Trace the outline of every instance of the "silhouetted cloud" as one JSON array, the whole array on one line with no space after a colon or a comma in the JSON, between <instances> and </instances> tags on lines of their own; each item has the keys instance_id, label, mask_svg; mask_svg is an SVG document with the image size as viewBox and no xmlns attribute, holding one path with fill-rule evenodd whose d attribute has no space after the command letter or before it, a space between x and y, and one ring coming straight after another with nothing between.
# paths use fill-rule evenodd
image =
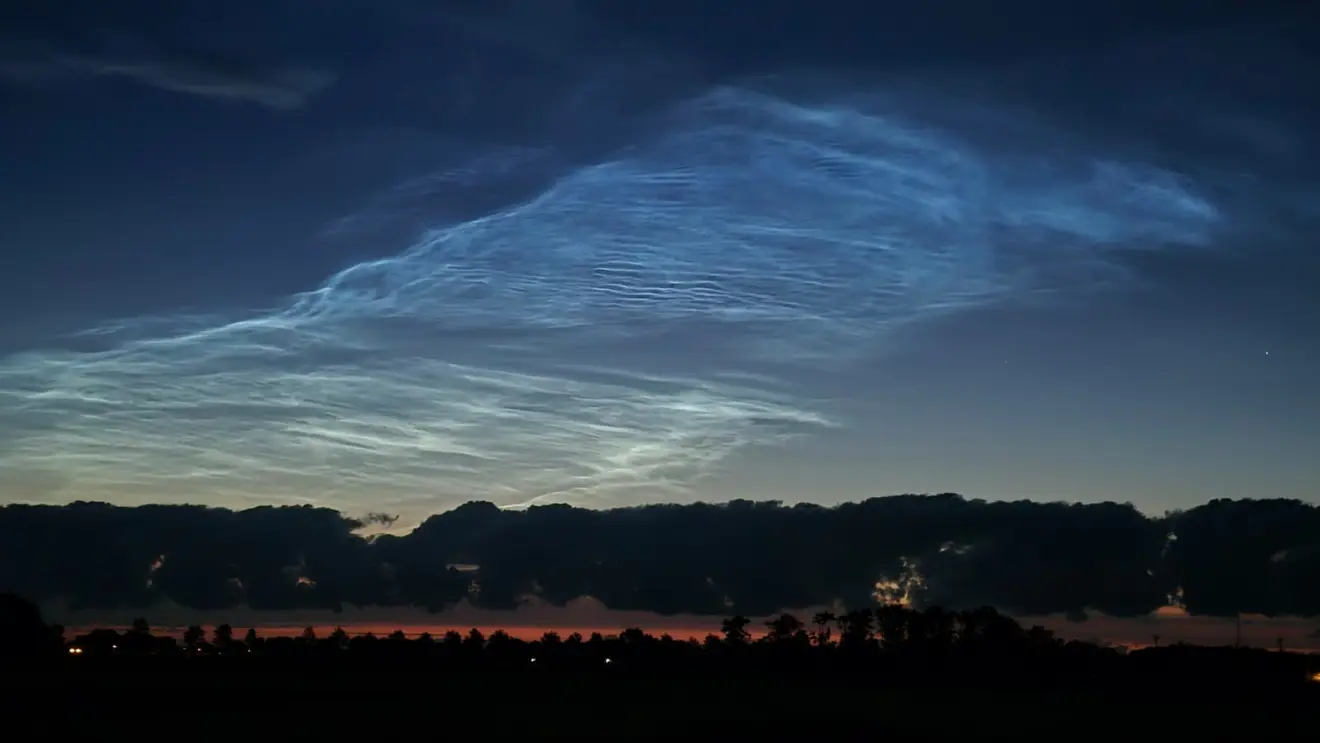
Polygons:
<instances>
[{"instance_id":1,"label":"silhouetted cloud","mask_svg":"<svg viewBox=\"0 0 1320 743\"><path fill-rule=\"evenodd\" d=\"M589 596L613 610L700 615L727 614L767 615L787 607L860 606L891 599L959 608L986 605L1017 614L1081 617L1088 610L1112 617L1144 616L1173 602L1192 614L1318 615L1320 606L1320 508L1291 500L1220 501L1162 518L1147 518L1130 505L990 502L943 495L886 497L833 507L735 501L727 504L663 505L601 511L558 505L511 511L477 501L431 518L407 535L361 536L369 521L314 507L263 507L240 511L190 506L119 507L90 503L55 506L10 505L0 511L0 588L47 602L68 599L72 608L146 607L167 600L189 609L315 610L348 606L412 607L438 612L465 600L479 608L505 610L529 604L561 606Z\"/></svg>"}]
</instances>

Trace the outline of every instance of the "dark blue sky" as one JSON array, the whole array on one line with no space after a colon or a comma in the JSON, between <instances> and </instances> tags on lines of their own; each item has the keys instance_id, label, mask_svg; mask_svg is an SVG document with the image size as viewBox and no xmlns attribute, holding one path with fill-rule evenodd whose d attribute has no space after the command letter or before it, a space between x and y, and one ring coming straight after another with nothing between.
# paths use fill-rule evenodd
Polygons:
<instances>
[{"instance_id":1,"label":"dark blue sky","mask_svg":"<svg viewBox=\"0 0 1320 743\"><path fill-rule=\"evenodd\" d=\"M0 313L0 468L6 500L214 503L305 502L418 516L476 497L507 504L561 500L589 506L738 497L830 502L884 493L953 491L990 498L1132 501L1153 512L1227 495L1314 498L1320 440L1318 260L1315 256L1317 99L1314 20L1271 2L1215 17L1195 2L994 3L944 2L913 8L858 2L637 2L281 2L231 3L13 2L0 18Z\"/></svg>"}]
</instances>

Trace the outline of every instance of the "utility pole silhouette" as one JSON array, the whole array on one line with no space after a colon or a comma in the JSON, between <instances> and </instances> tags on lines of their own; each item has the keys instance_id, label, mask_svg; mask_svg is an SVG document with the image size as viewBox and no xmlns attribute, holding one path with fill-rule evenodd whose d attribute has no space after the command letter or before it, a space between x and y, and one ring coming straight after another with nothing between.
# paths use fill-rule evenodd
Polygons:
<instances>
[{"instance_id":1,"label":"utility pole silhouette","mask_svg":"<svg viewBox=\"0 0 1320 743\"><path fill-rule=\"evenodd\" d=\"M1241 615L1239 612L1236 616L1236 624L1235 647L1240 648L1242 644L1242 628Z\"/></svg>"}]
</instances>

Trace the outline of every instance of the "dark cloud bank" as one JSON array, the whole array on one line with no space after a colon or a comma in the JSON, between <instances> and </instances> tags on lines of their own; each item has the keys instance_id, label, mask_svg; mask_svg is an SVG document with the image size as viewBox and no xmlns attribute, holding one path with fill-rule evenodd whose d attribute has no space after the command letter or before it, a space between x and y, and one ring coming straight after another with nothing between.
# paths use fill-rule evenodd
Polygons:
<instances>
[{"instance_id":1,"label":"dark cloud bank","mask_svg":"<svg viewBox=\"0 0 1320 743\"><path fill-rule=\"evenodd\" d=\"M1188 511L1150 519L1128 504L989 502L948 495L886 497L832 507L739 501L726 504L660 505L600 511L556 505L511 512L478 501L432 517L407 535L362 536L387 516L349 518L333 510L310 507L262 507L241 511L193 506L118 507L94 502L57 506L10 505L0 509L0 591L13 591L40 601L68 600L72 609L145 608L167 600L195 609L340 609L346 606L414 606L439 611L465 598L478 606L504 610L532 600L558 605L589 595L613 609L676 614L768 614L789 606L864 605L904 594L915 603L957 608L987 604L1017 614L1065 614L1080 620L1088 610L1119 617L1145 615L1172 602L1193 614L1225 616L1241 613L1312 616L1320 614L1320 508L1292 500L1217 500Z\"/></svg>"}]
</instances>

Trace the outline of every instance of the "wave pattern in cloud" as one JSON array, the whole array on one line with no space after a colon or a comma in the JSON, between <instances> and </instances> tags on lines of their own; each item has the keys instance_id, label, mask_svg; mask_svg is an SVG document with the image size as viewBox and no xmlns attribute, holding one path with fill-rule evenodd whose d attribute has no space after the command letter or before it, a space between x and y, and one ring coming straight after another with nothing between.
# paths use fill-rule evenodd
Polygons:
<instances>
[{"instance_id":1,"label":"wave pattern in cloud","mask_svg":"<svg viewBox=\"0 0 1320 743\"><path fill-rule=\"evenodd\" d=\"M806 107L742 89L722 89L672 110L662 133L612 159L568 172L530 201L431 231L400 256L352 266L276 311L235 321L200 324L193 318L153 318L96 329L97 351L30 352L0 360L1 468L18 475L57 474L80 496L231 503L248 499L348 504L367 497L384 507L429 509L477 496L504 504L551 500L604 504L670 496L744 445L775 444L833 420L804 396L748 373L778 367L837 365L873 350L896 325L994 301L1064 274L1094 282L1117 276L1110 249L1209 244L1222 216L1171 173L1088 154L997 153L930 125L855 107ZM675 338L701 351L674 347Z\"/></svg>"}]
</instances>

